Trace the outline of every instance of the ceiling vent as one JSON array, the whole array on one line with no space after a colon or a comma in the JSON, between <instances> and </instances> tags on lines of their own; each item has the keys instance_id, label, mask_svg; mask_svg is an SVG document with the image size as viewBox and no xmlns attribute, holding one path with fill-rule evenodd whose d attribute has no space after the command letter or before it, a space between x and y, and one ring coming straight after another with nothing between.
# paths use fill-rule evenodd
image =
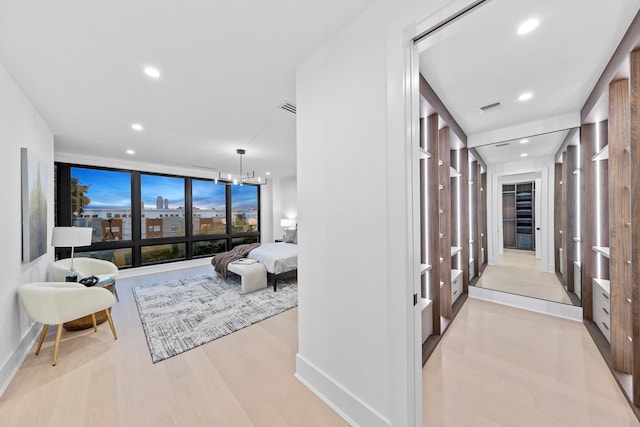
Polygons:
<instances>
[{"instance_id":1,"label":"ceiling vent","mask_svg":"<svg viewBox=\"0 0 640 427\"><path fill-rule=\"evenodd\" d=\"M501 102L496 102L491 104L490 104L480 107L481 113L481 114L485 114L496 110L501 108Z\"/></svg>"},{"instance_id":2,"label":"ceiling vent","mask_svg":"<svg viewBox=\"0 0 640 427\"><path fill-rule=\"evenodd\" d=\"M503 147L510 145L510 142L504 142L502 143L498 143L494 145L496 148Z\"/></svg>"},{"instance_id":3,"label":"ceiling vent","mask_svg":"<svg viewBox=\"0 0 640 427\"><path fill-rule=\"evenodd\" d=\"M296 113L296 106L288 102L284 102L284 103L280 105L280 108L285 111L289 112L295 115Z\"/></svg>"}]
</instances>

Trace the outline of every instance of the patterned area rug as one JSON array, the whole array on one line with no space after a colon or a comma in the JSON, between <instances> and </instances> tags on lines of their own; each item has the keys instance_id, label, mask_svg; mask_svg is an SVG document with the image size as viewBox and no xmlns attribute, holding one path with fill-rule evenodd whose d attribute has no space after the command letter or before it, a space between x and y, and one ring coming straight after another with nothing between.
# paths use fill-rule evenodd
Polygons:
<instances>
[{"instance_id":1,"label":"patterned area rug","mask_svg":"<svg viewBox=\"0 0 640 427\"><path fill-rule=\"evenodd\" d=\"M246 327L297 306L297 285L279 282L277 293L271 287L244 295L240 293L241 288L238 276L225 280L215 275L204 275L137 287L132 289L148 344L153 363L161 361Z\"/></svg>"}]
</instances>

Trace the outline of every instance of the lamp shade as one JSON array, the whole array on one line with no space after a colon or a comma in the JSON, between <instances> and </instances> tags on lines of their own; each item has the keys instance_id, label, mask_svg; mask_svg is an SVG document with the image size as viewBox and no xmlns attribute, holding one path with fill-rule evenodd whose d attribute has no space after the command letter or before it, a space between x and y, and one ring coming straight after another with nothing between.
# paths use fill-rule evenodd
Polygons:
<instances>
[{"instance_id":1,"label":"lamp shade","mask_svg":"<svg viewBox=\"0 0 640 427\"><path fill-rule=\"evenodd\" d=\"M296 223L296 220L291 218L284 218L280 220L280 223L281 227L287 228L291 227L295 227Z\"/></svg>"},{"instance_id":2,"label":"lamp shade","mask_svg":"<svg viewBox=\"0 0 640 427\"><path fill-rule=\"evenodd\" d=\"M56 247L73 247L86 246L91 245L93 228L89 227L54 227L53 229L51 246Z\"/></svg>"}]
</instances>

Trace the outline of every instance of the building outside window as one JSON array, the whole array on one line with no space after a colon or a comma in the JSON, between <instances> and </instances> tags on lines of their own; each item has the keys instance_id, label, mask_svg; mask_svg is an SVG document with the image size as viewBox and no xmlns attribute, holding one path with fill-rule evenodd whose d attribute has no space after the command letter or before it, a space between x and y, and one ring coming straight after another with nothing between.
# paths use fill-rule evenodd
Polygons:
<instances>
[{"instance_id":1,"label":"building outside window","mask_svg":"<svg viewBox=\"0 0 640 427\"><path fill-rule=\"evenodd\" d=\"M141 207L143 216L141 225L142 229L141 238L146 239L185 236L185 182L184 178L145 174L141 174Z\"/></svg>"},{"instance_id":2,"label":"building outside window","mask_svg":"<svg viewBox=\"0 0 640 427\"><path fill-rule=\"evenodd\" d=\"M210 256L230 249L238 244L259 242L259 186L249 185L235 185L203 179L147 173L131 170L106 169L88 166L55 163L55 225L91 227L93 231L92 243L89 247L75 248L76 255L109 260L121 268L132 267ZM70 248L56 248L56 257L66 257L70 256Z\"/></svg>"},{"instance_id":3,"label":"building outside window","mask_svg":"<svg viewBox=\"0 0 640 427\"><path fill-rule=\"evenodd\" d=\"M131 173L127 172L103 170L87 168L73 167L71 171L71 203L72 225L93 228L92 242L132 240L131 228Z\"/></svg>"},{"instance_id":4,"label":"building outside window","mask_svg":"<svg viewBox=\"0 0 640 427\"><path fill-rule=\"evenodd\" d=\"M226 234L226 185L222 183L216 183L211 181L192 179L192 225L193 235Z\"/></svg>"},{"instance_id":5,"label":"building outside window","mask_svg":"<svg viewBox=\"0 0 640 427\"><path fill-rule=\"evenodd\" d=\"M254 186L242 185L244 186L231 186L231 200L232 210L231 214L232 220L232 232L236 233L253 232L258 231L258 187Z\"/></svg>"}]
</instances>

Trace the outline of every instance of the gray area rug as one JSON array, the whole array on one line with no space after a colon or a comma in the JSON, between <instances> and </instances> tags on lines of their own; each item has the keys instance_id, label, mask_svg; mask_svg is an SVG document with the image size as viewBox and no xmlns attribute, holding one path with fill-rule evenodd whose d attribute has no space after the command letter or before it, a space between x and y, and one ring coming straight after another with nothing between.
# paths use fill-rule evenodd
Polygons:
<instances>
[{"instance_id":1,"label":"gray area rug","mask_svg":"<svg viewBox=\"0 0 640 427\"><path fill-rule=\"evenodd\" d=\"M153 363L161 361L226 335L297 306L297 285L279 282L277 293L271 287L258 291L242 295L239 278L232 277L225 280L215 275L203 275L132 288L151 355Z\"/></svg>"}]
</instances>

